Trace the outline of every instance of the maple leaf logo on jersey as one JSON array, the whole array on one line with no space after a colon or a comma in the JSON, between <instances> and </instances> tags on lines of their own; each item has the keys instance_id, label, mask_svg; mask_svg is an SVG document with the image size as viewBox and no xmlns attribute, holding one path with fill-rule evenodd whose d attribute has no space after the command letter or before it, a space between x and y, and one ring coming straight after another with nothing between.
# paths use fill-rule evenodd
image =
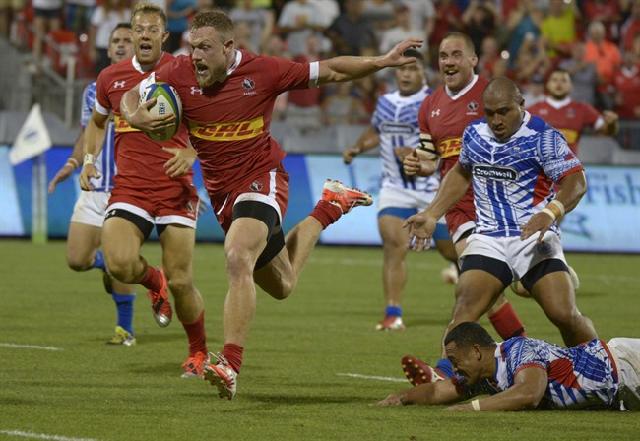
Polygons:
<instances>
[{"instance_id":1,"label":"maple leaf logo on jersey","mask_svg":"<svg viewBox=\"0 0 640 441\"><path fill-rule=\"evenodd\" d=\"M262 191L263 185L261 182L258 181L253 181L250 185L250 187L251 191L258 192Z\"/></svg>"},{"instance_id":2,"label":"maple leaf logo on jersey","mask_svg":"<svg viewBox=\"0 0 640 441\"><path fill-rule=\"evenodd\" d=\"M479 104L479 103L475 101L472 101L468 103L467 107L468 111L467 114L469 115L478 114Z\"/></svg>"},{"instance_id":3,"label":"maple leaf logo on jersey","mask_svg":"<svg viewBox=\"0 0 640 441\"><path fill-rule=\"evenodd\" d=\"M255 83L252 79L247 77L243 79L242 83L242 87L244 90L244 95L254 95L256 94L255 89Z\"/></svg>"}]
</instances>

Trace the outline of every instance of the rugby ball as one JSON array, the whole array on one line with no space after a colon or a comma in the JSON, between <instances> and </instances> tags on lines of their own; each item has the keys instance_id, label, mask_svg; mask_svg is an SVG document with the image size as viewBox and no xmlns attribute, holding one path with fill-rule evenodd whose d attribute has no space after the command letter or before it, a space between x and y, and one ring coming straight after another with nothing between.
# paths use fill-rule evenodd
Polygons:
<instances>
[{"instance_id":1,"label":"rugby ball","mask_svg":"<svg viewBox=\"0 0 640 441\"><path fill-rule=\"evenodd\" d=\"M168 84L163 82L155 82L148 85L144 90L140 98L141 103L146 102L156 97L157 101L153 107L149 109L150 113L154 116L165 116L171 114L175 115L175 123L160 131L150 132L146 134L151 138L158 141L165 141L171 139L176 133L180 125L182 114L182 105L178 94L174 88Z\"/></svg>"}]
</instances>

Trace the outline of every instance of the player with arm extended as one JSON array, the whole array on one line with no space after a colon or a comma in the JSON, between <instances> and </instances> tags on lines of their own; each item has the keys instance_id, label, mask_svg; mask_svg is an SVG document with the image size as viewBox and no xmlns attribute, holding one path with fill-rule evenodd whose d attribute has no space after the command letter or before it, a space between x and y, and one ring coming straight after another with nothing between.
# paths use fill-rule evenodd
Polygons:
<instances>
[{"instance_id":1,"label":"player with arm extended","mask_svg":"<svg viewBox=\"0 0 640 441\"><path fill-rule=\"evenodd\" d=\"M404 53L414 57L419 61L394 69L398 90L379 97L370 125L359 138L354 146L344 151L343 156L345 163L350 164L355 156L380 145L380 154L382 161L382 182L378 202L378 226L383 244L383 285L386 309L384 318L376 326L376 330L402 330L406 327L402 321L401 296L407 280L407 271L405 260L408 250L408 231L402 227L404 220L426 207L434 197L439 184L439 177L437 173L427 177L406 176L401 162L407 154L413 154L418 144L419 133L417 118L418 109L423 100L431 91L426 86L422 55L419 51L411 49ZM451 262L457 262L456 253L444 223L439 223L434 236L435 244L441 255Z\"/></svg>"},{"instance_id":2,"label":"player with arm extended","mask_svg":"<svg viewBox=\"0 0 640 441\"><path fill-rule=\"evenodd\" d=\"M415 58L402 56L406 49L420 45L422 41L413 39L402 42L385 55L376 57L340 57L312 63L296 63L283 58L259 56L235 48L232 22L222 11L202 11L194 17L190 33L191 57L178 57L174 62L156 71L155 80L167 82L177 90L183 104L183 114L189 126L192 144L197 150L206 186L219 222L226 233L224 244L228 289L224 305L224 346L217 363L208 364L205 369L205 378L216 386L222 398L232 399L236 391L236 378L242 364L243 348L255 310L256 294L255 282L275 299L283 299L289 296L295 287L302 269L322 230L358 205L370 205L372 201L369 195L332 180L325 183L322 197L310 215L294 227L285 238L282 228L282 220L286 212L288 195L288 176L280 163L286 154L270 135L269 126L275 100L279 94L290 89L311 87L330 82L347 81L368 75L386 67L393 67L414 62ZM148 131L156 131L158 122L139 101L138 89L132 89L123 98L124 115L132 126Z\"/></svg>"},{"instance_id":3,"label":"player with arm extended","mask_svg":"<svg viewBox=\"0 0 640 441\"><path fill-rule=\"evenodd\" d=\"M81 176L83 188L91 188L91 178L97 175L94 164L95 152L101 148L96 135L103 129L111 112L114 118L117 173L108 206L102 233L102 241L107 269L114 278L126 283L143 285L149 290L154 316L158 324L163 327L170 323L172 316L167 289L173 294L178 317L184 327L189 343L189 354L183 365L183 377L200 376L208 353L206 345L203 299L193 283L192 264L198 206L198 198L192 180L191 166L195 160L195 150L189 145L187 129L182 124L174 137L167 141L154 141L144 133L131 127L121 115L120 101L123 94L161 66L172 61L174 57L161 51L161 45L167 37L165 14L159 7L146 3L139 3L133 13L131 21L135 56L105 69L98 75L95 108L87 130L85 147L87 151ZM155 226L158 232L162 253L162 270L150 266L140 254L141 247ZM143 105L150 107L156 102L151 100Z\"/></svg>"},{"instance_id":4,"label":"player with arm extended","mask_svg":"<svg viewBox=\"0 0 640 441\"><path fill-rule=\"evenodd\" d=\"M422 384L408 390L390 395L377 405L386 406L419 404L430 405L454 404L448 410L465 411L499 411L539 409L591 409L640 410L640 338L613 338L607 343L601 340L594 339L577 346L565 348L532 338L516 337L497 344L479 324L472 322L462 322L449 332L444 341L446 354L456 370L456 376L444 381ZM478 395L489 395L463 404L455 404Z\"/></svg>"},{"instance_id":5,"label":"player with arm extended","mask_svg":"<svg viewBox=\"0 0 640 441\"><path fill-rule=\"evenodd\" d=\"M67 238L67 264L73 271L85 271L95 268L102 270L105 289L112 297L116 305L117 319L114 336L106 343L114 345L133 346L136 342L133 326L133 317L135 294L133 286L125 284L111 277L106 271L103 254L100 248L100 238L107 204L113 184L113 177L115 173L114 152L114 136L113 123L109 121L103 138L101 155L97 157L95 165L98 177L92 179L93 191L82 191L80 196L74 207ZM58 184L70 177L83 159L84 153L85 128L95 105L96 82L93 82L86 87L83 94L81 121L82 129L71 155L64 166L59 170L49 184L49 193L53 192ZM109 40L108 55L113 64L133 57L133 48L131 27L129 23L120 23L112 30Z\"/></svg>"},{"instance_id":6,"label":"player with arm extended","mask_svg":"<svg viewBox=\"0 0 640 441\"><path fill-rule=\"evenodd\" d=\"M439 70L444 83L423 101L419 111L418 118L420 133L420 147L416 150L417 155L407 155L404 160L404 168L407 175L427 176L438 170L443 180L457 162L462 144L462 135L466 125L483 116L482 93L487 84L486 80L473 72L478 62L473 43L467 34L452 31L444 37L439 46ZM467 237L472 233L475 226L476 214L473 197L473 189L469 188L462 198L446 212L445 217L458 256L462 255L467 243ZM500 336L504 339L519 335L524 335L524 326L513 308L504 295L500 295L487 313L489 320ZM444 357L436 364L436 372L416 357L404 356L402 362L405 372L411 383L437 380L452 373L450 363Z\"/></svg>"},{"instance_id":7,"label":"player with arm extended","mask_svg":"<svg viewBox=\"0 0 640 441\"><path fill-rule=\"evenodd\" d=\"M602 114L589 104L584 102L572 100L570 95L572 91L572 82L569 73L562 69L555 69L550 74L546 84L547 94L544 100L526 108L530 113L540 117L563 134L572 152L579 157L579 140L584 129L593 128L597 133L612 136L618 132L618 115L614 112L606 110Z\"/></svg>"},{"instance_id":8,"label":"player with arm extended","mask_svg":"<svg viewBox=\"0 0 640 441\"><path fill-rule=\"evenodd\" d=\"M471 124L465 130L459 160L443 181L434 201L426 210L407 220L416 250L427 247L437 219L465 194L469 185L473 185L477 225L463 253L460 279L456 289L456 301L448 331L461 322L478 320L513 279L518 279L541 307L547 317L559 330L566 345L573 346L598 337L590 319L581 314L576 306L574 289L569 276L556 223L567 212L575 208L586 191L586 181L582 165L569 148L561 134L538 117L533 117L524 110L524 100L516 85L508 78L495 78L482 93L486 117Z\"/></svg>"}]
</instances>

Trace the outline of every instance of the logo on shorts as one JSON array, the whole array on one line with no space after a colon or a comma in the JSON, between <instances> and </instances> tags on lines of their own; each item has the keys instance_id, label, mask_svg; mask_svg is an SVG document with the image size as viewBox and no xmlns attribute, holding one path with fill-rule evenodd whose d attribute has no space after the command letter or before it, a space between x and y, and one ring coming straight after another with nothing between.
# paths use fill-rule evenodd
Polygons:
<instances>
[{"instance_id":1,"label":"logo on shorts","mask_svg":"<svg viewBox=\"0 0 640 441\"><path fill-rule=\"evenodd\" d=\"M255 88L255 82L250 78L247 77L243 79L242 83L242 87L244 90L244 94L242 95L256 95Z\"/></svg>"},{"instance_id":2,"label":"logo on shorts","mask_svg":"<svg viewBox=\"0 0 640 441\"><path fill-rule=\"evenodd\" d=\"M261 182L257 181L253 181L250 185L249 187L251 191L255 192L259 192L263 189L263 185Z\"/></svg>"},{"instance_id":3,"label":"logo on shorts","mask_svg":"<svg viewBox=\"0 0 640 441\"><path fill-rule=\"evenodd\" d=\"M512 168L508 167L493 165L473 165L473 175L478 177L497 180L502 181L517 181L518 174L516 170Z\"/></svg>"}]
</instances>

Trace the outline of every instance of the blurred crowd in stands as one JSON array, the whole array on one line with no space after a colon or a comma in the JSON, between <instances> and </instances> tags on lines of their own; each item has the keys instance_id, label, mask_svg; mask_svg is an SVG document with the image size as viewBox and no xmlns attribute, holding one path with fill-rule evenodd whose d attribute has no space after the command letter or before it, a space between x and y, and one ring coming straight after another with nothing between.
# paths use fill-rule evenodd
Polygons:
<instances>
[{"instance_id":1,"label":"blurred crowd in stands","mask_svg":"<svg viewBox=\"0 0 640 441\"><path fill-rule=\"evenodd\" d=\"M471 36L479 57L478 73L487 77L505 75L519 81L529 106L543 98L545 79L552 68L560 67L568 71L572 77L574 98L591 104L601 110L616 110L622 120L640 120L640 0L396 0L288 0L151 0L162 5L167 12L169 37L166 44L166 51L187 53L186 33L190 19L196 11L206 8L220 8L226 10L235 22L237 45L254 52L289 57L295 60L311 61L336 55L374 55L384 53L404 38L414 36L423 38L429 86L438 85L437 62L438 43L448 31L463 31ZM129 0L0 0L0 32L26 48L30 46L35 60L40 60L48 54L34 34L45 35L53 30L57 40L79 45L79 72L88 77L108 64L106 53L108 35L116 23L129 20L132 6ZM393 88L393 72L381 72L379 76L313 90L291 92L279 100L275 117L311 129L333 123L367 123L379 95Z\"/></svg>"}]
</instances>

